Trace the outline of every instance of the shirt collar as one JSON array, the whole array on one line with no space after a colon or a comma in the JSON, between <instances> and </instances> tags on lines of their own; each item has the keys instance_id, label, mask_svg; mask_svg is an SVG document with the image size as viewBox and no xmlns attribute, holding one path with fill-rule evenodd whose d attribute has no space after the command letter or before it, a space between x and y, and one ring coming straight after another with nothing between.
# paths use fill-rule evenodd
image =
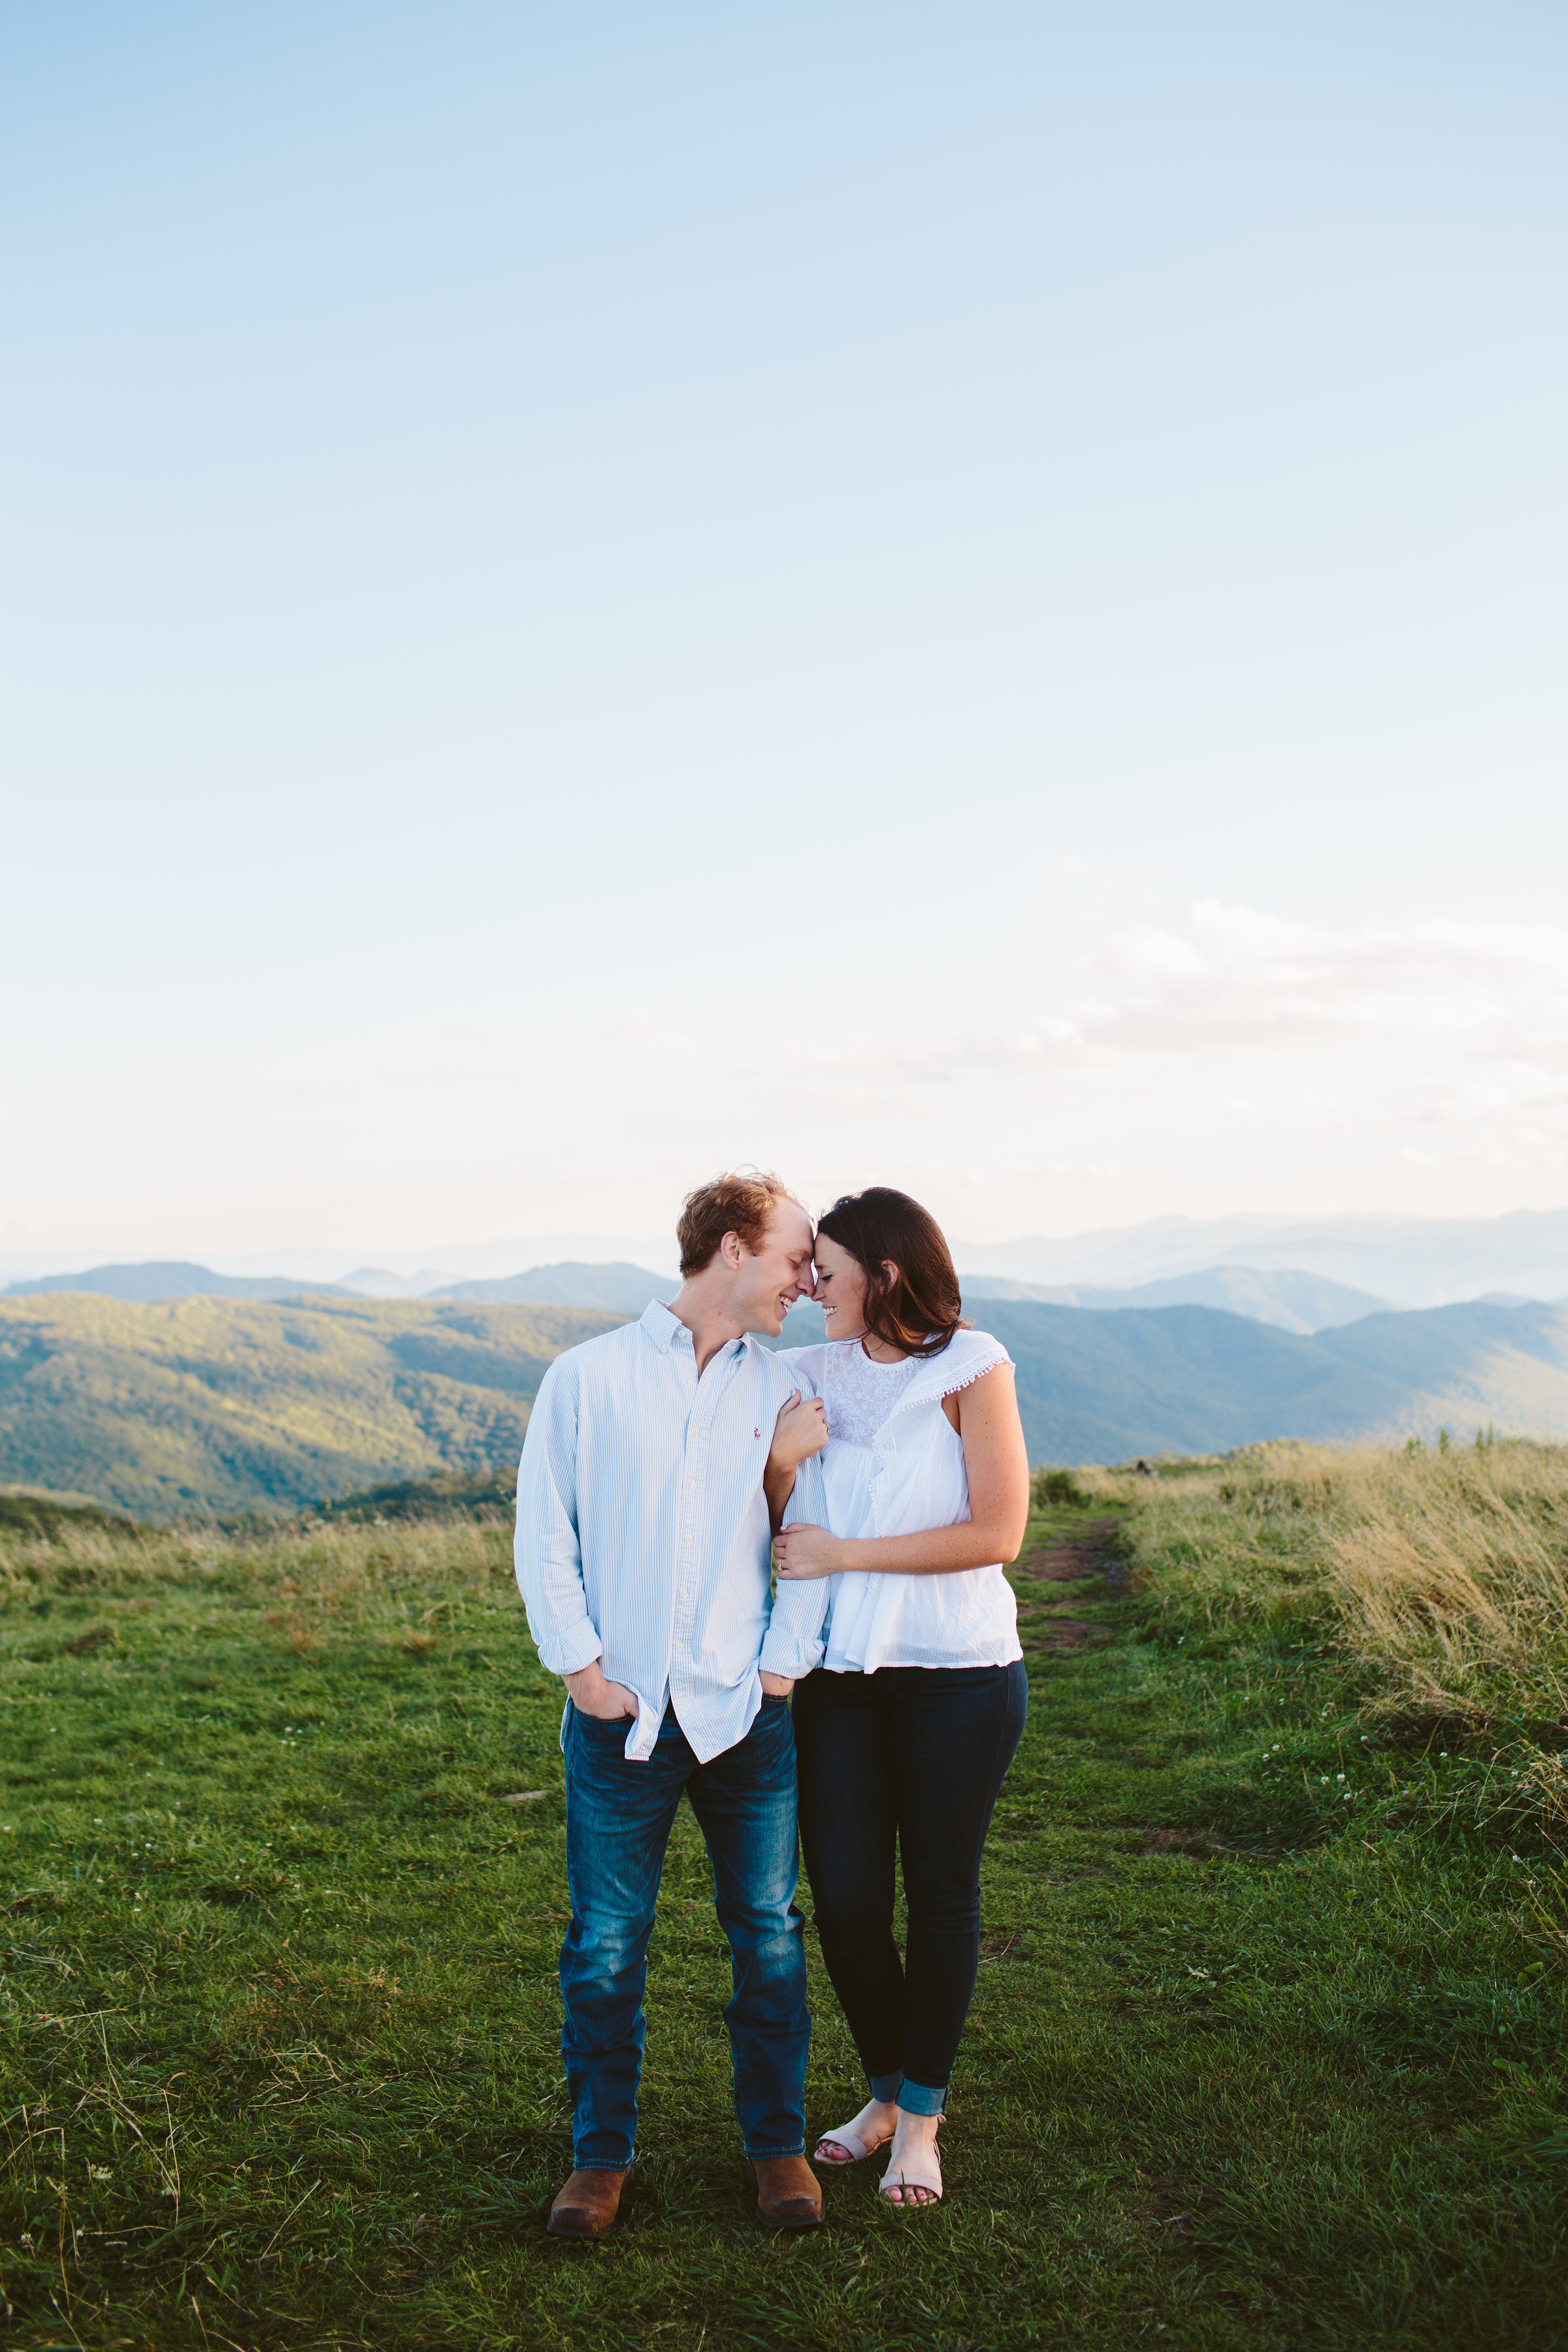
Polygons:
<instances>
[{"instance_id":1,"label":"shirt collar","mask_svg":"<svg viewBox=\"0 0 1568 2352\"><path fill-rule=\"evenodd\" d=\"M655 1345L667 1352L684 1341L687 1349L694 1354L694 1342L688 1327L673 1315L663 1300L651 1300L640 1319L641 1326ZM742 1335L718 1352L721 1355L729 1349L744 1351L747 1335Z\"/></svg>"},{"instance_id":2,"label":"shirt collar","mask_svg":"<svg viewBox=\"0 0 1568 2352\"><path fill-rule=\"evenodd\" d=\"M691 1337L684 1325L670 1311L665 1302L656 1298L650 1301L640 1319L642 1327L655 1345L667 1351L675 1344L679 1335L685 1335L689 1345Z\"/></svg>"}]
</instances>

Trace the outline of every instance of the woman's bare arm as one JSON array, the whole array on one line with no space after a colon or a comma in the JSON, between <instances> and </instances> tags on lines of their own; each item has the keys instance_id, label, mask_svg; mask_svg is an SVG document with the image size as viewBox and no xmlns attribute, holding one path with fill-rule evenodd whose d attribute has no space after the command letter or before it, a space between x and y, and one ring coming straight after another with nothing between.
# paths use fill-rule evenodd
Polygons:
<instances>
[{"instance_id":1,"label":"woman's bare arm","mask_svg":"<svg viewBox=\"0 0 1568 2352\"><path fill-rule=\"evenodd\" d=\"M998 1365L944 1402L956 1408L958 1431L964 1451L972 1515L967 1522L907 1535L871 1538L844 1538L806 1524L795 1524L777 1536L774 1548L780 1579L812 1579L851 1570L876 1573L926 1574L952 1572L1016 1559L1022 1545L1028 1512L1030 1475L1010 1365Z\"/></svg>"}]
</instances>

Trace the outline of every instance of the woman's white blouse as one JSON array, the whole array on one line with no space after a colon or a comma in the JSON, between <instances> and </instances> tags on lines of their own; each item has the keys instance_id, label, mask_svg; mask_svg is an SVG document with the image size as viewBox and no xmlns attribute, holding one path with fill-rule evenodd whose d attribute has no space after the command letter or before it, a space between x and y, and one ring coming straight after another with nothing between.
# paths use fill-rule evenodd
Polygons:
<instances>
[{"instance_id":1,"label":"woman's white blouse","mask_svg":"<svg viewBox=\"0 0 1568 2352\"><path fill-rule=\"evenodd\" d=\"M778 1352L804 1392L823 1398L831 1434L822 1462L831 1532L845 1538L889 1537L966 1522L971 1517L963 1447L942 1409L942 1401L1010 1359L1001 1344L982 1332L960 1331L940 1356L879 1366L857 1339ZM802 1586L786 1583L780 1594L821 1594L817 1629L822 1662L831 1672L874 1671L885 1666L1004 1665L1020 1658L1015 1597L1000 1563L966 1570L913 1575L849 1571ZM805 1633L792 1605L792 1629Z\"/></svg>"}]
</instances>

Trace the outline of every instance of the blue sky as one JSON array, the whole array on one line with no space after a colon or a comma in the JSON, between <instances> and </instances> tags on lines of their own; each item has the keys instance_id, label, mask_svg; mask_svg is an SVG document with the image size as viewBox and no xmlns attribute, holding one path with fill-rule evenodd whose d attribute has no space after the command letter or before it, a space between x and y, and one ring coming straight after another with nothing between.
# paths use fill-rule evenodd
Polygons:
<instances>
[{"instance_id":1,"label":"blue sky","mask_svg":"<svg viewBox=\"0 0 1568 2352\"><path fill-rule=\"evenodd\" d=\"M689 1181L726 1161L773 1163L816 1199L868 1180L903 1181L974 1240L1231 1209L1488 1213L1568 1199L1565 597L1564 19L1543 6L544 8L348 6L18 8L0 24L6 478L0 563L8 917L0 941L10 1083L0 1254L384 1250L548 1231L659 1232Z\"/></svg>"}]
</instances>

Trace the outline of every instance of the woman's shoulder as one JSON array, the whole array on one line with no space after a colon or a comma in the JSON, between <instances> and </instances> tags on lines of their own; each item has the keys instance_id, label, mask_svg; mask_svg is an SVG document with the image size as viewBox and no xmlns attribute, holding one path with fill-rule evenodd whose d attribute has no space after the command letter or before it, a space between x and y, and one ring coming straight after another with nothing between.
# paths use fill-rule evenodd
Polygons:
<instances>
[{"instance_id":1,"label":"woman's shoulder","mask_svg":"<svg viewBox=\"0 0 1568 2352\"><path fill-rule=\"evenodd\" d=\"M999 1339L993 1339L989 1331L954 1331L952 1339L935 1360L940 1365L949 1357L961 1364L969 1364L985 1357L994 1364L1011 1364L1013 1360Z\"/></svg>"},{"instance_id":2,"label":"woman's shoulder","mask_svg":"<svg viewBox=\"0 0 1568 2352\"><path fill-rule=\"evenodd\" d=\"M990 1334L981 1330L968 1329L956 1332L945 1349L929 1360L926 1369L939 1392L945 1395L968 1385L999 1365L1011 1364L1013 1360L1003 1344Z\"/></svg>"}]
</instances>

